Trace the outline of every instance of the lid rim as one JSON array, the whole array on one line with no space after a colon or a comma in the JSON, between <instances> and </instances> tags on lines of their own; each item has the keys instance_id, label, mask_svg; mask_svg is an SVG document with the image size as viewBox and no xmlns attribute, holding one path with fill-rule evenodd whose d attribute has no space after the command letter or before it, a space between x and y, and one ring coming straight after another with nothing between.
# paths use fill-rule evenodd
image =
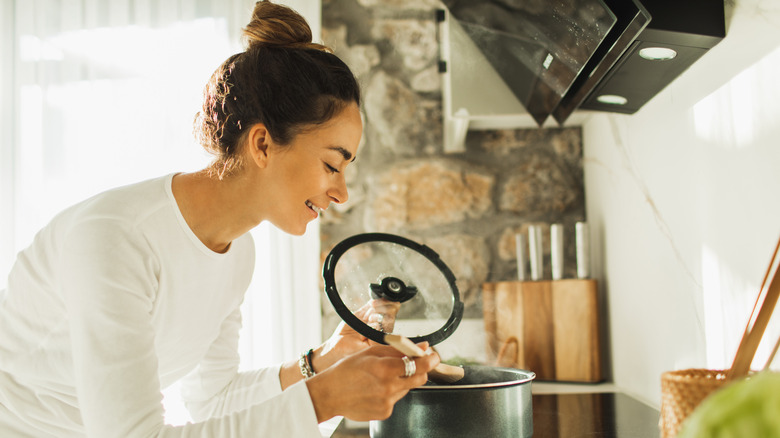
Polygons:
<instances>
[{"instance_id":1,"label":"lid rim","mask_svg":"<svg viewBox=\"0 0 780 438\"><path fill-rule=\"evenodd\" d=\"M332 305L341 319L360 334L377 343L386 344L384 337L385 333L371 327L355 316L342 300L336 288L335 281L335 266L342 255L349 249L357 245L368 242L388 242L398 244L414 250L428 259L439 269L450 285L453 297L453 309L447 321L439 330L426 335L409 338L414 343L427 342L432 346L443 341L453 334L459 325L463 316L464 304L460 299L455 276L449 268L441 259L437 253L430 248L403 237L397 235L385 233L362 233L347 238L338 243L328 254L323 265L323 278L325 285L325 291Z\"/></svg>"}]
</instances>

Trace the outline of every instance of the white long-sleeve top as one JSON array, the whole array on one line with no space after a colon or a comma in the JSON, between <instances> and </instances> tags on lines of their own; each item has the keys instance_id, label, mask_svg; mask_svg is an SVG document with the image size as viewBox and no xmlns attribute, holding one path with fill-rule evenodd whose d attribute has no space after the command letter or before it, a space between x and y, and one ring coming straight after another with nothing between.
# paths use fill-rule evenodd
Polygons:
<instances>
[{"instance_id":1,"label":"white long-sleeve top","mask_svg":"<svg viewBox=\"0 0 780 438\"><path fill-rule=\"evenodd\" d=\"M18 255L0 303L0 436L6 436L2 429L38 437L305 437L320 436L316 416L304 381L282 392L277 367L239 374L238 336L241 323L239 307L251 278L254 265L254 243L249 233L235 240L224 255L209 250L191 231L180 212L171 190L172 175L107 191L63 211L37 234L32 244ZM182 378L182 397L196 423L176 427L164 425L161 389Z\"/></svg>"}]
</instances>

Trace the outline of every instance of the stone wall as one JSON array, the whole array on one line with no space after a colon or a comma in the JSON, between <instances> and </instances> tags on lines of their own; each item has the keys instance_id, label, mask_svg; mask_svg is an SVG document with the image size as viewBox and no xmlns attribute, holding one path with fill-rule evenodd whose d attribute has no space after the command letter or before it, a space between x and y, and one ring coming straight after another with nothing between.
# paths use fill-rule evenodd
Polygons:
<instances>
[{"instance_id":1,"label":"stone wall","mask_svg":"<svg viewBox=\"0 0 780 438\"><path fill-rule=\"evenodd\" d=\"M350 198L344 205L333 206L324 213L321 222L323 258L334 245L346 237L363 232L387 232L404 236L433 248L455 274L466 305L467 318L481 318L481 283L516 279L514 234L526 231L528 224L565 224L565 241L574 241L574 223L585 219L582 165L581 131L577 128L486 131L469 131L464 153L444 154L442 150L441 93L437 68L438 54L435 14L438 2L431 0L323 0L323 39L355 72L363 89L364 138L356 159L346 174ZM330 333L339 320L323 294L324 333ZM576 274L574 247L567 244L564 264L567 278ZM551 277L547 262L546 277Z\"/></svg>"}]
</instances>

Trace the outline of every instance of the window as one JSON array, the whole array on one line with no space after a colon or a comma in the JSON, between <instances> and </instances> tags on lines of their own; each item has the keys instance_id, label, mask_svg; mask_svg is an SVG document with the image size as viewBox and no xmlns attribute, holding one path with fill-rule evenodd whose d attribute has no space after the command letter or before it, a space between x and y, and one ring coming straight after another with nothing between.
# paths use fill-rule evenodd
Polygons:
<instances>
[{"instance_id":1,"label":"window","mask_svg":"<svg viewBox=\"0 0 780 438\"><path fill-rule=\"evenodd\" d=\"M62 209L106 189L170 173L200 169L211 159L192 136L192 121L201 104L201 91L214 70L229 56L241 50L240 29L248 22L255 0L212 1L208 0L132 0L69 2L0 0L0 54L5 61L0 68L0 257L1 289L17 252L29 244L35 233ZM241 337L242 368L256 367L294 358L296 353L319 343L319 241L316 222L304 238L294 238L264 224L253 232L258 250L258 267L244 307L245 327ZM310 19L315 36L319 34L319 2L300 1L291 5ZM175 403L175 394L167 393L174 400L167 420L175 424L186 420L186 415Z\"/></svg>"}]
</instances>

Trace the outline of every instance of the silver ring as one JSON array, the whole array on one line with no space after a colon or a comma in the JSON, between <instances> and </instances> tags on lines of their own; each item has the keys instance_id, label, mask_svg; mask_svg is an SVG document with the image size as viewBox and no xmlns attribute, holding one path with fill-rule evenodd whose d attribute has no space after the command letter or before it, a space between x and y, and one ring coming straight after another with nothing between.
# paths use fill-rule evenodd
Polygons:
<instances>
[{"instance_id":1,"label":"silver ring","mask_svg":"<svg viewBox=\"0 0 780 438\"><path fill-rule=\"evenodd\" d=\"M415 361L406 356L405 355L402 359L404 363L405 369L404 376L402 377L410 377L416 373L416 365Z\"/></svg>"},{"instance_id":2,"label":"silver ring","mask_svg":"<svg viewBox=\"0 0 780 438\"><path fill-rule=\"evenodd\" d=\"M368 325L377 330L384 333L385 331L383 324L384 316L385 315L380 313L378 314L373 314L369 317L369 321L371 321Z\"/></svg>"}]
</instances>

